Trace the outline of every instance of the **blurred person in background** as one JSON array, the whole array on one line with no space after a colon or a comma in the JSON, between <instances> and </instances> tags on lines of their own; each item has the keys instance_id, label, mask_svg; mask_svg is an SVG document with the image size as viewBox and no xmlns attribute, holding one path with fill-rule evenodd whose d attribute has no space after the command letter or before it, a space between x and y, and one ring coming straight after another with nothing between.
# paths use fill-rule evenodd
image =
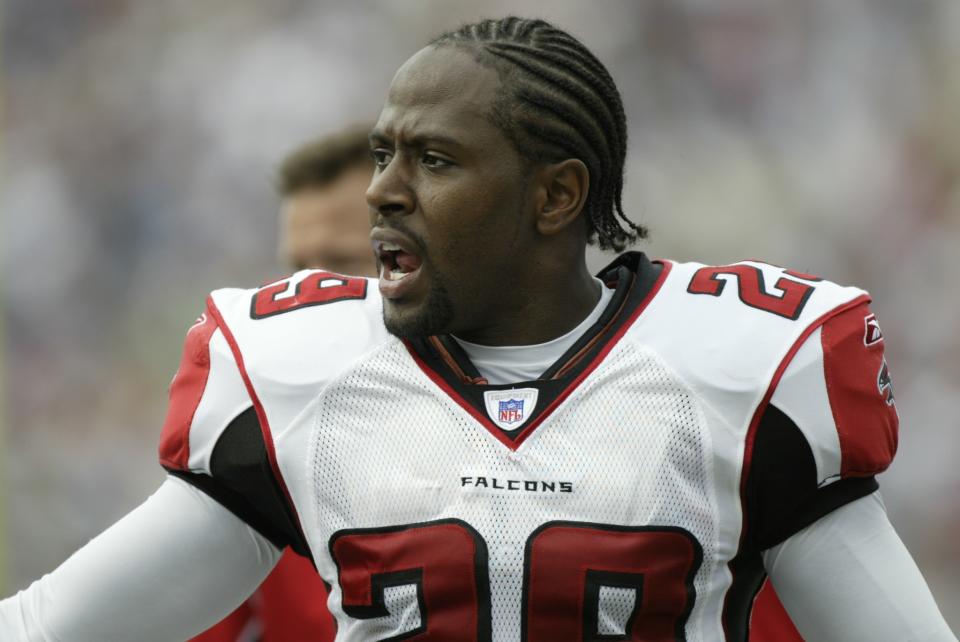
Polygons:
<instances>
[{"instance_id":1,"label":"blurred person in background","mask_svg":"<svg viewBox=\"0 0 960 642\"><path fill-rule=\"evenodd\" d=\"M369 238L370 228L365 194L374 170L367 137L372 125L357 125L300 146L282 161L277 178L277 190L281 198L279 257L285 264L296 270L321 268L344 275L376 276L376 265ZM288 547L274 569L257 591L230 615L205 633L193 638L193 642L328 642L335 637L334 623L326 606L327 590L310 561Z\"/></svg>"},{"instance_id":2,"label":"blurred person in background","mask_svg":"<svg viewBox=\"0 0 960 642\"><path fill-rule=\"evenodd\" d=\"M376 276L376 267L369 237L370 231L368 208L364 195L372 177L373 163L369 148L368 136L371 126L355 126L297 149L283 161L278 178L278 190L282 198L279 253L283 262L296 270L322 268L345 275L360 276Z\"/></svg>"}]
</instances>

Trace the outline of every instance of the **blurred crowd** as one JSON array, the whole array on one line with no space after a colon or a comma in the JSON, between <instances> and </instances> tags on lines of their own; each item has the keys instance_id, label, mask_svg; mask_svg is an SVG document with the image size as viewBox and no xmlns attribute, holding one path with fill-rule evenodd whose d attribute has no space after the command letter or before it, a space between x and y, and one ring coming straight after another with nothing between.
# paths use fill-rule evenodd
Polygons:
<instances>
[{"instance_id":1,"label":"blurred crowd","mask_svg":"<svg viewBox=\"0 0 960 642\"><path fill-rule=\"evenodd\" d=\"M394 69L433 35L481 15L469 0L339 2L227 0L140 2L129 0L6 0L2 22L2 240L5 448L0 466L6 505L6 593L48 570L150 492L164 476L154 454L170 379L179 359L182 335L197 315L207 290L226 285L252 286L277 277L275 170L283 155L304 140L377 115ZM542 15L580 37L606 63L623 93L631 134L625 208L653 230L645 250L653 256L721 263L755 257L869 289L884 332L901 420L901 447L894 467L880 479L890 517L922 568L949 623L960 630L960 393L960 47L960 4L952 0L607 0L592 3L546 0L485 1L482 15ZM590 261L598 268L608 258L595 254Z\"/></svg>"}]
</instances>

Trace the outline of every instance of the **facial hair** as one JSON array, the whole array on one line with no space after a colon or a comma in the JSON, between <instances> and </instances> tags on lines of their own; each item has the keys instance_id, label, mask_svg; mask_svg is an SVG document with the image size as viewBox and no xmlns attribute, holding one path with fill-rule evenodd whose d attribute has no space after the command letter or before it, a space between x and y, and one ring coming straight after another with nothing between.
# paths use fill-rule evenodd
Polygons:
<instances>
[{"instance_id":1,"label":"facial hair","mask_svg":"<svg viewBox=\"0 0 960 642\"><path fill-rule=\"evenodd\" d=\"M392 334L402 339L418 338L447 333L454 318L454 307L448 290L433 270L433 278L430 290L424 302L413 314L396 316L389 315L386 308L389 304L385 302L383 318L386 329Z\"/></svg>"}]
</instances>

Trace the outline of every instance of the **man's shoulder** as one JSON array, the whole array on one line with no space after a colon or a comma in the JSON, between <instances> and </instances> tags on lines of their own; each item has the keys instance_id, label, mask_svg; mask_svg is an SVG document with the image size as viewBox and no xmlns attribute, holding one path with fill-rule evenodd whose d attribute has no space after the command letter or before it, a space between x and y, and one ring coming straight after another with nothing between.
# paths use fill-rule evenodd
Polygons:
<instances>
[{"instance_id":1,"label":"man's shoulder","mask_svg":"<svg viewBox=\"0 0 960 642\"><path fill-rule=\"evenodd\" d=\"M170 387L170 403L160 442L160 460L168 469L208 471L213 449L226 428L254 410L260 429L283 428L308 404L316 392L391 339L382 324L379 293L369 280L310 269L255 289L226 288L213 291L207 298L205 311L187 333L180 365Z\"/></svg>"},{"instance_id":2,"label":"man's shoulder","mask_svg":"<svg viewBox=\"0 0 960 642\"><path fill-rule=\"evenodd\" d=\"M756 260L745 260L725 265L711 265L695 262L662 261L669 271L662 291L657 298L662 300L662 313L668 315L672 313L690 315L691 323L712 327L725 332L745 328L747 337L759 331L790 335L843 307L851 301L869 297L862 289L841 285L813 274Z\"/></svg>"},{"instance_id":3,"label":"man's shoulder","mask_svg":"<svg viewBox=\"0 0 960 642\"><path fill-rule=\"evenodd\" d=\"M260 378L296 384L325 378L391 338L383 326L381 301L375 282L366 278L341 275L321 270L303 270L288 277L254 289L225 288L213 291L207 300L209 309L241 367Z\"/></svg>"},{"instance_id":4,"label":"man's shoulder","mask_svg":"<svg viewBox=\"0 0 960 642\"><path fill-rule=\"evenodd\" d=\"M749 389L766 388L777 369L787 362L800 344L830 318L853 306L869 301L868 294L859 288L842 286L814 275L758 261L749 260L725 265L714 266L691 262L662 261L666 273L661 286L630 329L631 338L652 349L683 375L707 388Z\"/></svg>"}]
</instances>

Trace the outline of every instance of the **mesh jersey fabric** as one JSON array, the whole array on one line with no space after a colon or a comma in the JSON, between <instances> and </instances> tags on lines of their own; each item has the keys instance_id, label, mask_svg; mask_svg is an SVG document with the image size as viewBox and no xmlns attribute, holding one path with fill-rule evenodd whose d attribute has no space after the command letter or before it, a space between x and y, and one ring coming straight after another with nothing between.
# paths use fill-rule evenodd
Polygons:
<instances>
[{"instance_id":1,"label":"mesh jersey fabric","mask_svg":"<svg viewBox=\"0 0 960 642\"><path fill-rule=\"evenodd\" d=\"M667 263L650 293L602 337L589 360L552 388L544 383L526 429L516 441L497 433L480 408L473 407L431 371L409 346L383 333L376 293L323 305L292 306L283 314L257 318L252 312L258 292L220 291L211 296L207 388L218 370L243 383L260 422L271 467L323 578L332 585L329 607L338 620L338 641L420 633L441 635L438 639L549 639L551 619L596 635L630 626L629 636L667 629L678 638L736 639L740 632L730 630L729 596L737 584L735 562L744 550L750 515L744 513L753 442L764 409L789 373L792 356L827 322L867 300L861 291L811 279L796 281L782 269L749 261L719 274L728 290L708 297L689 291L707 265ZM236 394L222 411L189 414L190 403L165 426L165 465L193 473L211 475L208 454L234 418ZM589 569L592 549L624 545L634 561L627 568L598 562L600 575L579 578L580 591L595 584L594 600L585 606L541 580L562 572L564 557L558 543L578 542ZM421 575L405 575L390 565L390 554L399 555L445 532L439 542L463 541L448 552L469 562L459 568L472 588L450 604L439 597L438 587L458 585L443 560L424 560ZM784 278L809 288L796 319L743 304L744 274L766 275L765 282L782 285ZM815 449L857 447L857 438L820 439ZM818 474L833 475L828 469L843 454L818 458ZM281 287L299 297L303 273ZM671 551L671 564L650 566L657 552ZM822 435L824 427L799 426L804 435ZM658 616L657 595L673 596ZM650 264L634 260L634 274ZM441 637L450 626L458 637Z\"/></svg>"}]
</instances>

